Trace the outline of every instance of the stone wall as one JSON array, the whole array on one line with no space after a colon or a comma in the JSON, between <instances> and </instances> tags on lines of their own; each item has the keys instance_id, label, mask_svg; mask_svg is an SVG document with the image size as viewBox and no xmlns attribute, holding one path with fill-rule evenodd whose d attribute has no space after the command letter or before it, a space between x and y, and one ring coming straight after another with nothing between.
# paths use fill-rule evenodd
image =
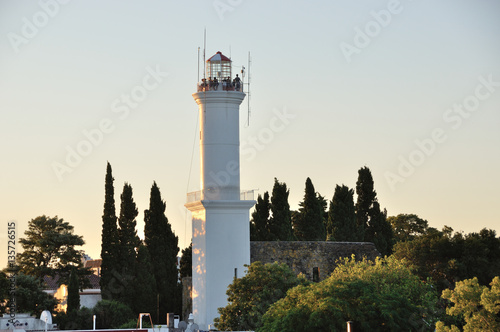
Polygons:
<instances>
[{"instance_id":1,"label":"stone wall","mask_svg":"<svg viewBox=\"0 0 500 332\"><path fill-rule=\"evenodd\" d=\"M303 273L310 280L322 280L328 277L333 271L336 265L335 263L339 258L355 256L360 259L365 257L371 260L380 255L373 243L365 242L338 242L316 241L271 241L267 242L251 241L251 262L260 261L263 263L286 263L296 274ZM317 273L317 277L315 279L313 271L316 269Z\"/></svg>"},{"instance_id":2,"label":"stone wall","mask_svg":"<svg viewBox=\"0 0 500 332\"><path fill-rule=\"evenodd\" d=\"M365 257L373 261L380 254L373 243L365 242L337 242L315 241L272 241L266 242L250 241L251 262L260 261L265 264L277 262L286 264L297 274L303 273L309 280L314 281L313 271L317 268L317 280L323 280L329 276L335 268L336 262L339 258L354 256L359 259ZM186 320L188 315L192 310L191 291L192 287L190 277L182 279L183 287L183 320ZM239 278L243 275L239 273Z\"/></svg>"}]
</instances>

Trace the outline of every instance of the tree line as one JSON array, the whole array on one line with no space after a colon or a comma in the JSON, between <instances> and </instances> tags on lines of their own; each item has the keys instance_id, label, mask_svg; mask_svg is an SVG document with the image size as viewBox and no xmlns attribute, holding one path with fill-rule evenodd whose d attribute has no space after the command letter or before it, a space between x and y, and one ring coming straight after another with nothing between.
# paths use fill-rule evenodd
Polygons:
<instances>
[{"instance_id":1,"label":"tree line","mask_svg":"<svg viewBox=\"0 0 500 332\"><path fill-rule=\"evenodd\" d=\"M177 267L178 240L165 214L166 204L162 199L158 185L154 182L151 189L149 208L144 211L144 241L139 238L136 231L138 210L133 198L133 190L131 184L125 183L120 198L120 212L116 214L112 168L108 162L106 169L104 206L102 218L100 284L102 299L92 310L80 306L79 291L90 287L89 276L93 271L83 266L83 251L76 248L85 244L82 236L74 234L74 227L60 217L39 216L29 221L25 236L19 240L24 250L16 256L16 269L4 269L0 274L0 313L7 312L10 305L9 288L9 274L16 273L16 312L27 312L38 315L44 310L54 311L58 301L43 291L47 286L47 278L54 278L58 285L68 285L67 313L58 313L55 319L60 328L70 329L91 328L93 314L97 315L98 328L136 327L138 313L149 312L154 323L165 323L167 313L172 312L181 313L182 293L180 278L191 275L191 250L183 249L180 268Z\"/></svg>"},{"instance_id":2,"label":"tree line","mask_svg":"<svg viewBox=\"0 0 500 332\"><path fill-rule=\"evenodd\" d=\"M289 192L286 183L280 182L275 177L271 197L267 191L262 195L258 195L256 206L251 218L250 231L252 241L337 241L360 242L373 242L379 251L384 255L391 254L394 241L393 229L387 219L387 211L381 209L374 186L372 174L368 167L362 167L358 172L358 177L355 188L357 197L355 204L354 199L354 190L344 185L335 187L334 195L329 202L316 191L310 178L306 179L303 199L299 204L298 211L291 211L288 201Z\"/></svg>"}]
</instances>

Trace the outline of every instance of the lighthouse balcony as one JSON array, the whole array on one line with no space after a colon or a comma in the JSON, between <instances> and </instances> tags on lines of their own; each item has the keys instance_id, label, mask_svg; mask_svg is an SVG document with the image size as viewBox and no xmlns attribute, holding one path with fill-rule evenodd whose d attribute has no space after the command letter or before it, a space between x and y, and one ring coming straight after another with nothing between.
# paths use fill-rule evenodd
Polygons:
<instances>
[{"instance_id":1,"label":"lighthouse balcony","mask_svg":"<svg viewBox=\"0 0 500 332\"><path fill-rule=\"evenodd\" d=\"M243 83L240 81L231 81L230 79L219 81L210 81L205 79L197 84L197 92L210 91L234 91L243 92Z\"/></svg>"},{"instance_id":2,"label":"lighthouse balcony","mask_svg":"<svg viewBox=\"0 0 500 332\"><path fill-rule=\"evenodd\" d=\"M217 200L224 199L224 197L221 197L221 193L217 190L205 189L207 190L203 190L187 193L187 203L192 203L197 201L206 200ZM242 200L254 200L254 190L245 190L240 192L239 199Z\"/></svg>"}]
</instances>

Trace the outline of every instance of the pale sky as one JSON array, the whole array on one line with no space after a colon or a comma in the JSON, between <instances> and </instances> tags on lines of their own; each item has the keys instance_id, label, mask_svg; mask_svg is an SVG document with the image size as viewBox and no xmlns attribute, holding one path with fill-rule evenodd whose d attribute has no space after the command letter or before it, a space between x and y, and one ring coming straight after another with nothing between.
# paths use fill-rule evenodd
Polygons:
<instances>
[{"instance_id":1,"label":"pale sky","mask_svg":"<svg viewBox=\"0 0 500 332\"><path fill-rule=\"evenodd\" d=\"M124 182L131 183L139 210L138 233L143 237L143 211L149 207L149 191L155 180L167 205L167 216L179 240L180 249L189 245L191 235L190 216L184 207L186 193L199 190L197 106L192 97L198 77L198 47L203 55L203 34L206 27L206 58L219 51L232 58L235 71L248 66L248 52L251 56L251 82L250 121L247 125L247 98L241 106L241 188L271 191L275 176L290 187L290 205L295 209L303 197L305 181L309 176L319 193L331 200L336 184L355 187L358 169L364 166L371 168L380 205L391 215L414 212L439 229L444 225L469 233L485 227L500 231L498 209L500 198L500 31L500 3L496 1L407 1L255 1L241 0L189 1L113 1L73 0L15 1L1 0L0 5L0 131L2 135L0 173L1 267L6 265L7 222L16 221L18 238L23 237L29 220L41 215L58 216L75 226L75 233L84 237L86 253L97 259L100 253L105 171L108 160L113 168L117 214Z\"/></svg>"}]
</instances>

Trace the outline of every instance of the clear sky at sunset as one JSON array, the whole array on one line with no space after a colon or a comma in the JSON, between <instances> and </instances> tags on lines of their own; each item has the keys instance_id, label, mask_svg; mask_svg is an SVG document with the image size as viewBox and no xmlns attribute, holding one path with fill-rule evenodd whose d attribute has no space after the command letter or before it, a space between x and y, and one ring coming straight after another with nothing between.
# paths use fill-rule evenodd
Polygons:
<instances>
[{"instance_id":1,"label":"clear sky at sunset","mask_svg":"<svg viewBox=\"0 0 500 332\"><path fill-rule=\"evenodd\" d=\"M187 192L199 190L198 108L192 97L198 77L198 47L203 56L203 34L206 27L206 58L219 51L232 58L235 72L248 65L248 52L251 56L250 120L247 124L247 98L241 106L241 189L257 189L260 194L271 190L275 176L290 187L290 204L295 210L303 196L306 177L310 177L318 193L331 200L336 184L355 187L358 169L364 166L371 168L380 205L391 215L415 213L440 230L444 225L469 233L486 227L500 232L500 174L500 1L427 0L339 1L258 1L254 0L142 1L52 0L30 1L1 0L0 5L0 120L1 146L0 173L1 267L6 263L7 221L16 221L18 238L23 236L29 220L40 215L58 216L75 226L75 233L84 236L86 254L98 259L100 252L106 161L112 163L117 211L124 182L131 183L140 213L138 217L138 234L143 237L143 211L148 208L150 188L155 180L167 205L167 216L179 240L180 249L189 245L191 234L190 216L184 207Z\"/></svg>"}]
</instances>

